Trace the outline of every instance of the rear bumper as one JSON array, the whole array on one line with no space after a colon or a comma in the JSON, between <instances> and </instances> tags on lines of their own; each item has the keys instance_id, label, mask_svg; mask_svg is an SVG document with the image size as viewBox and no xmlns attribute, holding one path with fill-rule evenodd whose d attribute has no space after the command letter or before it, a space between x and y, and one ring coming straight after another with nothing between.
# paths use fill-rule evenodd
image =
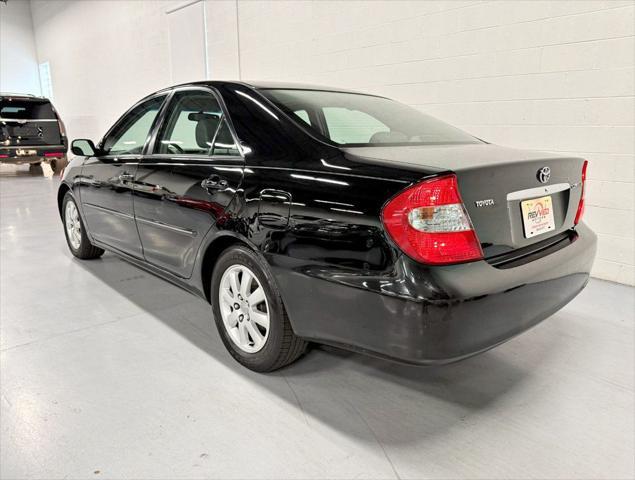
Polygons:
<instances>
[{"instance_id":1,"label":"rear bumper","mask_svg":"<svg viewBox=\"0 0 635 480\"><path fill-rule=\"evenodd\" d=\"M51 160L55 158L61 158L65 157L67 149L66 145L58 145L44 146L40 145L36 146L30 146L15 147L0 147L0 162L5 163L33 163L40 162L44 160Z\"/></svg>"},{"instance_id":2,"label":"rear bumper","mask_svg":"<svg viewBox=\"0 0 635 480\"><path fill-rule=\"evenodd\" d=\"M290 259L270 258L295 332L299 336L409 363L423 364L446 363L470 356L491 348L525 331L556 312L576 296L586 285L595 255L597 236L582 223L577 229L578 238L568 246L529 263L515 268L499 269L483 261L447 267L424 267L404 257L399 261L395 273L383 276L368 276L307 265L294 265Z\"/></svg>"}]
</instances>

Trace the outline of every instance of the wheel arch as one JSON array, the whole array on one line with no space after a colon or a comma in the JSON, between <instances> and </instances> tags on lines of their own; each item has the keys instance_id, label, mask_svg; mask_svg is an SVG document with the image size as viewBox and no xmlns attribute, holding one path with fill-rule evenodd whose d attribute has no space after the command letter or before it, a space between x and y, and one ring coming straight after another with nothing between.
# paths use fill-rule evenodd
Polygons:
<instances>
[{"instance_id":1,"label":"wheel arch","mask_svg":"<svg viewBox=\"0 0 635 480\"><path fill-rule=\"evenodd\" d=\"M224 232L208 244L203 255L200 269L203 292L208 303L211 303L211 276L216 263L221 253L228 248L234 245L242 245L257 253L258 251L253 245L236 235L229 232Z\"/></svg>"},{"instance_id":2,"label":"wheel arch","mask_svg":"<svg viewBox=\"0 0 635 480\"><path fill-rule=\"evenodd\" d=\"M66 183L62 183L59 188L58 190L57 197L58 211L60 215L60 218L63 218L62 213L62 209L64 198L66 194L66 193L71 191L71 188Z\"/></svg>"}]
</instances>

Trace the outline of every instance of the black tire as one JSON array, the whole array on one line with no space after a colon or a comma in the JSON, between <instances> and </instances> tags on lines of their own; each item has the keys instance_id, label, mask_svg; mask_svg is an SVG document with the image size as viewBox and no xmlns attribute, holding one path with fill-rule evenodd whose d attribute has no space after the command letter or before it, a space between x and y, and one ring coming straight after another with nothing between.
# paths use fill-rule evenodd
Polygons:
<instances>
[{"instance_id":1,"label":"black tire","mask_svg":"<svg viewBox=\"0 0 635 480\"><path fill-rule=\"evenodd\" d=\"M298 359L305 351L308 343L294 334L279 291L268 267L255 253L246 247L237 245L230 247L220 255L213 271L211 281L211 300L214 318L221 338L228 351L239 363L256 372L271 372L291 363ZM263 347L255 353L248 353L240 349L230 337L222 319L219 302L219 292L222 277L226 270L235 265L243 265L253 272L265 292L269 313L269 332Z\"/></svg>"},{"instance_id":2,"label":"black tire","mask_svg":"<svg viewBox=\"0 0 635 480\"><path fill-rule=\"evenodd\" d=\"M72 202L79 213L79 208L70 192L67 192L64 197L62 205L62 214L64 231L68 246L72 254L76 257L82 259L94 259L99 257L104 254L104 250L91 244L91 243L86 233L86 229L81 216L78 214L80 225L80 242L77 248L74 247L69 237L68 229L66 227L67 223L66 215L68 202Z\"/></svg>"},{"instance_id":3,"label":"black tire","mask_svg":"<svg viewBox=\"0 0 635 480\"><path fill-rule=\"evenodd\" d=\"M62 158L58 159L52 159L49 164L54 173L59 173L67 164L68 163L66 159Z\"/></svg>"}]
</instances>

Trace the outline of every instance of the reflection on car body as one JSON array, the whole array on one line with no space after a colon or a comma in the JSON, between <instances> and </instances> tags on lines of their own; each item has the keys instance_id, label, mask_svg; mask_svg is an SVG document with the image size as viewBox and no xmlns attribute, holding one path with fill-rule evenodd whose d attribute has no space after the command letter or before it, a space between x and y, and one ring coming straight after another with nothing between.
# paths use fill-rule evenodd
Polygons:
<instances>
[{"instance_id":1,"label":"reflection on car body","mask_svg":"<svg viewBox=\"0 0 635 480\"><path fill-rule=\"evenodd\" d=\"M96 146L86 139L73 142L75 157L65 174L57 197L71 251L80 258L95 258L107 249L211 302L220 335L232 356L250 369L268 372L293 361L304 352L307 341L326 343L410 363L425 364L453 361L487 350L532 327L570 301L586 284L595 253L596 236L582 221L587 162L580 158L509 149L486 143L407 106L382 97L335 89L299 85L210 81L172 87L148 96L130 109ZM543 210L540 220L551 227L546 232L530 224L534 217L522 213L523 202L548 196L550 209ZM546 184L536 174L550 168ZM81 221L71 219L76 205Z\"/></svg>"}]
</instances>

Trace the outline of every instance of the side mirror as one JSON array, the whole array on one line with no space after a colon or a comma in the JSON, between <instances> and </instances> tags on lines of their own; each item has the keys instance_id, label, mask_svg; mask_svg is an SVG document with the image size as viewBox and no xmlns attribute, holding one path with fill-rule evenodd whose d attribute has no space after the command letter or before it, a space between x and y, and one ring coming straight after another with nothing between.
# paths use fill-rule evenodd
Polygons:
<instances>
[{"instance_id":1,"label":"side mirror","mask_svg":"<svg viewBox=\"0 0 635 480\"><path fill-rule=\"evenodd\" d=\"M77 139L72 142L71 146L71 150L73 154L80 156L95 156L97 153L97 149L94 144L90 139Z\"/></svg>"}]
</instances>

